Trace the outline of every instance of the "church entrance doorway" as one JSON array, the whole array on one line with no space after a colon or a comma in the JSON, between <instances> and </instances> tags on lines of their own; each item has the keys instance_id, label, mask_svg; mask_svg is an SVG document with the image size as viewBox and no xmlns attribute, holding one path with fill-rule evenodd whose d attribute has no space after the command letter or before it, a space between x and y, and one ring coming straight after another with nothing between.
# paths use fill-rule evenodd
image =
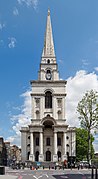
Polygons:
<instances>
[{"instance_id":1,"label":"church entrance doorway","mask_svg":"<svg viewBox=\"0 0 98 179\"><path fill-rule=\"evenodd\" d=\"M46 151L46 161L51 161L51 152L50 151Z\"/></svg>"},{"instance_id":2,"label":"church entrance doorway","mask_svg":"<svg viewBox=\"0 0 98 179\"><path fill-rule=\"evenodd\" d=\"M35 156L35 161L39 161L39 151L36 151Z\"/></svg>"},{"instance_id":3,"label":"church entrance doorway","mask_svg":"<svg viewBox=\"0 0 98 179\"><path fill-rule=\"evenodd\" d=\"M57 153L58 157L58 161L60 161L61 157L61 152L59 150Z\"/></svg>"},{"instance_id":4,"label":"church entrance doorway","mask_svg":"<svg viewBox=\"0 0 98 179\"><path fill-rule=\"evenodd\" d=\"M29 160L29 158L30 152L28 152L27 156L27 160Z\"/></svg>"}]
</instances>

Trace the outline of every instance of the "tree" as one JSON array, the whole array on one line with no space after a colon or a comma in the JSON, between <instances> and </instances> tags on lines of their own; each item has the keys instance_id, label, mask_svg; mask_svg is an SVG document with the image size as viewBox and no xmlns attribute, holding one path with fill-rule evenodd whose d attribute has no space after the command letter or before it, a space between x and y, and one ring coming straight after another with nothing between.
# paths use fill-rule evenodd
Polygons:
<instances>
[{"instance_id":1,"label":"tree","mask_svg":"<svg viewBox=\"0 0 98 179\"><path fill-rule=\"evenodd\" d=\"M87 91L80 102L78 103L77 110L79 114L80 114L79 119L81 123L81 127L87 130L88 134L88 161L90 164L91 154L91 138L90 140L91 134L91 130L94 129L98 129L98 92L97 92L93 90L89 90L91 91Z\"/></svg>"},{"instance_id":2,"label":"tree","mask_svg":"<svg viewBox=\"0 0 98 179\"><path fill-rule=\"evenodd\" d=\"M87 150L88 146L88 133L86 129L81 128L77 128L76 131L76 160L78 161L87 160L88 156L87 154L88 152L88 148ZM90 139L91 137L91 150L92 148L91 153L92 159L94 155L94 149L92 143L94 141L94 137L92 135L92 133Z\"/></svg>"}]
</instances>

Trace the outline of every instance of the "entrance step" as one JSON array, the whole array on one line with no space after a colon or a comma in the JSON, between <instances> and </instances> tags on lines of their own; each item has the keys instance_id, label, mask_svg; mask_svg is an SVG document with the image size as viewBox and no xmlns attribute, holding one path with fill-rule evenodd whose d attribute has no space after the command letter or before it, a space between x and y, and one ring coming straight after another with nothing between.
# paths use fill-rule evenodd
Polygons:
<instances>
[{"instance_id":1,"label":"entrance step","mask_svg":"<svg viewBox=\"0 0 98 179\"><path fill-rule=\"evenodd\" d=\"M48 167L53 168L54 168L56 164L56 162L54 162L48 161L50 162L47 161L45 162L32 162L32 165L35 167L40 166L46 168L50 168Z\"/></svg>"}]
</instances>

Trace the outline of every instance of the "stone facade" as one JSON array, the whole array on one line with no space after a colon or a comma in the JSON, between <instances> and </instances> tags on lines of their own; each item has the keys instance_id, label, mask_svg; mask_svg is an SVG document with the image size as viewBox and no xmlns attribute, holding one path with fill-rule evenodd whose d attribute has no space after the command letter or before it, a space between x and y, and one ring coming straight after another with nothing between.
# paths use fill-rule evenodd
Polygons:
<instances>
[{"instance_id":1,"label":"stone facade","mask_svg":"<svg viewBox=\"0 0 98 179\"><path fill-rule=\"evenodd\" d=\"M21 128L21 140L22 156L22 160L24 161L28 160L33 161L41 161L39 162L48 161L52 161L56 162L60 160L61 161L68 160L69 157L75 157L76 152L75 145L76 141L75 136L75 128L71 128L67 125L65 116L66 116L65 104L66 98L66 86L67 82L64 80L60 80L59 76L58 65L57 65L55 53L53 39L51 21L50 16L50 12L48 9L48 12L46 28L43 51L41 59L40 68L38 74L38 80L34 81L35 80L31 81L30 82L32 89L31 95L32 109L31 114L32 116L31 123L29 126Z\"/></svg>"}]
</instances>

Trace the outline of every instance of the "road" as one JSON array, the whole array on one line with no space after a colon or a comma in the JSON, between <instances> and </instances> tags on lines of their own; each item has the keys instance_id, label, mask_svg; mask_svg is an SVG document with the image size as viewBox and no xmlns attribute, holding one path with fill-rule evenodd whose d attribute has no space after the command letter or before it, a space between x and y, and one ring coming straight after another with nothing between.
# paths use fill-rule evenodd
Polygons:
<instances>
[{"instance_id":1,"label":"road","mask_svg":"<svg viewBox=\"0 0 98 179\"><path fill-rule=\"evenodd\" d=\"M7 176L6 175L12 176L16 176L17 179L42 179L40 178L45 179L64 179L62 178L69 179L91 179L91 170L89 169L83 169L79 170L75 169L70 170L72 169L58 170L51 169L49 170L50 169L45 170L47 169L43 170L44 169L34 170L27 169L21 170L15 170L8 168L6 169L6 173L5 175L7 179Z\"/></svg>"}]
</instances>

